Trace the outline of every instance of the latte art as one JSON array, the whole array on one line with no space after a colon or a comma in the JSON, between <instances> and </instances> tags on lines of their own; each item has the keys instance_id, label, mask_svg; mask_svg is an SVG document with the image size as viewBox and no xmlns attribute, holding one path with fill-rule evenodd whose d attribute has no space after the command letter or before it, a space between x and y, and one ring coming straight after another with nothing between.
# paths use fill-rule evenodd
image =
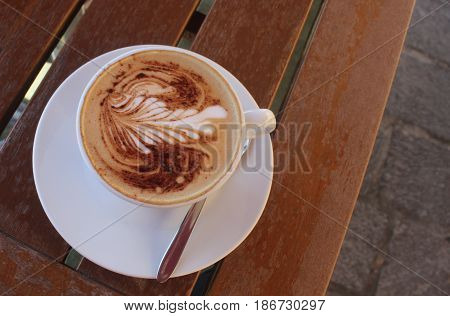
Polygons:
<instances>
[{"instance_id":1,"label":"latte art","mask_svg":"<svg viewBox=\"0 0 450 316\"><path fill-rule=\"evenodd\" d=\"M220 129L220 124L236 121L236 113L229 104L231 99L228 95L214 89L217 84L205 77L208 73L201 74L165 58L132 55L127 59L112 65L97 80L99 84L93 86L85 99L86 107L91 112L83 111L82 130L86 139L92 137L85 145L89 157L96 167L99 174L109 183L114 184L128 195L135 198L139 195L151 194L165 196L181 196L182 192L189 194L211 182L227 168L227 148L235 146L232 139L227 140L226 132Z\"/></svg>"},{"instance_id":2,"label":"latte art","mask_svg":"<svg viewBox=\"0 0 450 316\"><path fill-rule=\"evenodd\" d=\"M156 145L163 142L171 144L186 144L200 141L203 136L212 136L214 132L210 124L212 119L222 119L226 118L227 114L226 110L219 105L213 105L206 108L200 112L195 109L183 109L169 110L164 101L160 101L154 97L137 96L133 97L128 95L123 97L126 101L121 100L115 104L116 96L112 97L107 101L110 108L106 110L104 115L110 125L102 130L108 130L107 136L112 141L118 143L124 149L131 144L135 149L145 153L150 153L149 145Z\"/></svg>"}]
</instances>

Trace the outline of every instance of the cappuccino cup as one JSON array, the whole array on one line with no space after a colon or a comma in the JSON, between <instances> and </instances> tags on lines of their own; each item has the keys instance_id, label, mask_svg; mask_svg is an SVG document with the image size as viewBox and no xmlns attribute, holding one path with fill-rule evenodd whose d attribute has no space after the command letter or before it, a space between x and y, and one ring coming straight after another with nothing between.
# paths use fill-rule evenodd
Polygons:
<instances>
[{"instance_id":1,"label":"cappuccino cup","mask_svg":"<svg viewBox=\"0 0 450 316\"><path fill-rule=\"evenodd\" d=\"M180 48L159 46L153 49L143 48L130 51L112 60L100 69L87 84L79 102L76 126L79 149L85 163L97 179L118 196L136 204L157 207L173 207L195 203L220 188L231 176L239 164L242 154L243 146L247 140L272 132L276 124L274 115L270 110L262 109L244 111L236 92L227 80L216 68L212 62L197 54Z\"/></svg>"}]
</instances>

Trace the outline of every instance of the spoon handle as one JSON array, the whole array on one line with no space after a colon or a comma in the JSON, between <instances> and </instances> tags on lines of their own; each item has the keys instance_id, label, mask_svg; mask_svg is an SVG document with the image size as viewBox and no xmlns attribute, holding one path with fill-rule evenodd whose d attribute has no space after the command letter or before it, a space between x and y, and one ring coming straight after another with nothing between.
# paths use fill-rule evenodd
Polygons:
<instances>
[{"instance_id":1,"label":"spoon handle","mask_svg":"<svg viewBox=\"0 0 450 316\"><path fill-rule=\"evenodd\" d=\"M159 268L157 279L158 282L163 283L169 279L176 267L192 232L207 198L199 201L192 205L185 217L177 233L172 241L161 262Z\"/></svg>"}]
</instances>

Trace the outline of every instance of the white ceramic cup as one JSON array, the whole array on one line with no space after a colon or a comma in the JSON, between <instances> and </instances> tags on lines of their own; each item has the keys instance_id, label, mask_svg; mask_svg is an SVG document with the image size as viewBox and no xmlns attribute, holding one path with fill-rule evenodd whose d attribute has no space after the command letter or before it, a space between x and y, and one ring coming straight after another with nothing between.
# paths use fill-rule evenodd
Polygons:
<instances>
[{"instance_id":1,"label":"white ceramic cup","mask_svg":"<svg viewBox=\"0 0 450 316\"><path fill-rule=\"evenodd\" d=\"M172 207L176 207L184 205L192 204L205 198L210 194L220 188L231 176L238 165L242 156L240 153L235 156L224 176L211 188L203 194L179 203L160 205L155 205L139 201L126 196L109 185L97 172L91 162L85 150L81 135L80 122L81 112L86 94L97 78L100 75L111 65L129 56L139 52L155 50L161 51L161 50L173 51L190 56L208 67L225 81L228 83L228 88L238 102L238 109L241 115L244 119L241 128L240 138L238 141L241 147L246 139L250 139L272 132L276 126L276 121L273 112L267 109L261 109L248 111L244 111L236 93L228 82L214 66L215 63L203 56L187 50L175 47L167 46L162 50L160 45L158 48L153 49L143 48L130 51L113 59L101 68L91 79L85 88L79 102L76 120L77 138L80 152L85 163L99 181L105 185L111 192L124 199L135 204L161 208Z\"/></svg>"}]
</instances>

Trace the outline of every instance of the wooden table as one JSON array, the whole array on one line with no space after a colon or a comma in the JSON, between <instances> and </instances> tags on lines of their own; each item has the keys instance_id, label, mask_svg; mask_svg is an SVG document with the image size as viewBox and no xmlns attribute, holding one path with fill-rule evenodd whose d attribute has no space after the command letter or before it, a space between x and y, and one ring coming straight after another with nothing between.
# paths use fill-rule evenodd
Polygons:
<instances>
[{"instance_id":1,"label":"wooden table","mask_svg":"<svg viewBox=\"0 0 450 316\"><path fill-rule=\"evenodd\" d=\"M414 0L333 0L325 1L303 0L216 0L209 9L210 1L186 0L155 1L107 0L83 1L9 0L0 2L0 43L0 129L4 129L39 71L70 24L66 44L57 57L0 151L0 292L8 294L73 294L190 295L194 289L202 295L205 285L210 295L321 295L325 293L355 204L393 79L414 4ZM31 164L32 144L38 120L47 102L60 83L79 66L97 56L113 49L139 44L180 45L211 58L229 70L247 87L261 107L273 109L278 115L279 127L273 136L276 171L269 200L261 219L249 237L232 253L201 276L203 284L195 286L200 273L173 279L162 285L152 280L137 279L114 274L86 260L74 265L66 258L70 247L53 228L40 205L34 186ZM284 156L288 158L302 167L295 172L289 172Z\"/></svg>"}]
</instances>

